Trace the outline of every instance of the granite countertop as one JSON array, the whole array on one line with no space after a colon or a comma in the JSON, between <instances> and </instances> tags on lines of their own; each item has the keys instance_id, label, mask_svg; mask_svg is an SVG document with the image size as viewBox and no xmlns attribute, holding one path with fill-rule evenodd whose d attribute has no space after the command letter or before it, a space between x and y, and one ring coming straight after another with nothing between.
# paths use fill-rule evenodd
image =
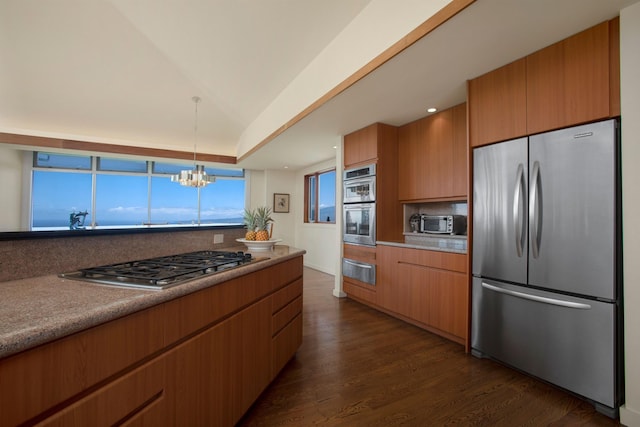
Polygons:
<instances>
[{"instance_id":1,"label":"granite countertop","mask_svg":"<svg viewBox=\"0 0 640 427\"><path fill-rule=\"evenodd\" d=\"M426 250L438 251L462 254L467 254L467 236L431 236L422 234L404 233L405 241L403 242L377 241L376 244L382 245L408 248Z\"/></svg>"},{"instance_id":2,"label":"granite countertop","mask_svg":"<svg viewBox=\"0 0 640 427\"><path fill-rule=\"evenodd\" d=\"M252 252L255 257L270 257L267 259L201 278L163 290L150 290L116 287L60 278L56 275L49 275L0 283L0 359L13 354L141 310L267 267L304 254L304 250L282 245L275 245L273 250ZM243 247L232 247L224 250L247 250Z\"/></svg>"}]
</instances>

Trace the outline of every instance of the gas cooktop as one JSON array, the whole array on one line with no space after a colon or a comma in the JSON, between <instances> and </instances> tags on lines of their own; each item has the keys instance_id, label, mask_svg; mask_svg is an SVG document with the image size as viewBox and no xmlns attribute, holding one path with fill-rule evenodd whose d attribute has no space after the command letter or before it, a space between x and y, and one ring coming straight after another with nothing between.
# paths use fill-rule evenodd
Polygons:
<instances>
[{"instance_id":1,"label":"gas cooktop","mask_svg":"<svg viewBox=\"0 0 640 427\"><path fill-rule=\"evenodd\" d=\"M269 258L254 258L250 253L238 252L210 251L198 251L181 254L106 265L78 270L73 272L60 274L59 277L96 283L126 287L160 290L174 286L208 275L214 274L254 262L264 260Z\"/></svg>"}]
</instances>

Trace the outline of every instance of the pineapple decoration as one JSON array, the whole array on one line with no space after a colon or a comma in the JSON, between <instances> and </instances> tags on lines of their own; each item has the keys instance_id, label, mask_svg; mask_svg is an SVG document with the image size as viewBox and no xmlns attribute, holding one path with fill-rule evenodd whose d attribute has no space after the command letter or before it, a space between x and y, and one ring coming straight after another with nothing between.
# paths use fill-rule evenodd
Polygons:
<instances>
[{"instance_id":1,"label":"pineapple decoration","mask_svg":"<svg viewBox=\"0 0 640 427\"><path fill-rule=\"evenodd\" d=\"M255 224L258 230L256 233L256 241L265 241L269 240L270 236L269 230L269 224L274 220L270 217L271 213L271 209L267 207L258 207L255 211L254 216L255 220Z\"/></svg>"},{"instance_id":2,"label":"pineapple decoration","mask_svg":"<svg viewBox=\"0 0 640 427\"><path fill-rule=\"evenodd\" d=\"M245 236L245 240L250 241L256 241L256 234L255 227L256 229L255 213L251 210L245 209L244 218L244 222L247 229Z\"/></svg>"},{"instance_id":3,"label":"pineapple decoration","mask_svg":"<svg viewBox=\"0 0 640 427\"><path fill-rule=\"evenodd\" d=\"M267 207L259 207L254 210L245 209L244 220L247 230L245 236L245 240L250 241L267 241L270 239L269 224L274 220L270 217L271 213L271 209Z\"/></svg>"}]
</instances>

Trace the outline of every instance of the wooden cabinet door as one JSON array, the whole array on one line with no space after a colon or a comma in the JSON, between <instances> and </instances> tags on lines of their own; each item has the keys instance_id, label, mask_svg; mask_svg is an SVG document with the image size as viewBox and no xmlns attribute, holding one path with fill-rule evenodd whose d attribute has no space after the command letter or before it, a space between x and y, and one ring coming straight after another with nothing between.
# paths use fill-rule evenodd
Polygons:
<instances>
[{"instance_id":1,"label":"wooden cabinet door","mask_svg":"<svg viewBox=\"0 0 640 427\"><path fill-rule=\"evenodd\" d=\"M469 125L469 134L470 146L475 147L527 135L527 107L526 62L524 58L468 81Z\"/></svg>"},{"instance_id":2,"label":"wooden cabinet door","mask_svg":"<svg viewBox=\"0 0 640 427\"><path fill-rule=\"evenodd\" d=\"M450 196L465 198L467 197L467 188L468 180L467 167L468 163L467 156L467 149L468 145L467 138L467 104L464 103L452 108L453 137L452 144L452 167L451 172L452 190Z\"/></svg>"},{"instance_id":3,"label":"wooden cabinet door","mask_svg":"<svg viewBox=\"0 0 640 427\"><path fill-rule=\"evenodd\" d=\"M353 165L368 162L375 162L377 158L377 148L378 124L374 124L344 136L344 157L343 162L345 167L349 167Z\"/></svg>"},{"instance_id":4,"label":"wooden cabinet door","mask_svg":"<svg viewBox=\"0 0 640 427\"><path fill-rule=\"evenodd\" d=\"M609 117L610 111L609 42L609 23L605 22L532 54L526 58L527 76L527 134L533 134Z\"/></svg>"},{"instance_id":5,"label":"wooden cabinet door","mask_svg":"<svg viewBox=\"0 0 640 427\"><path fill-rule=\"evenodd\" d=\"M170 425L185 425L229 426L235 424L269 383L271 375L271 326L272 306L270 298L265 298L226 320L188 340L168 353L166 363L168 372L173 373L167 380L170 389L173 393L169 399L173 406L174 419L166 422Z\"/></svg>"},{"instance_id":6,"label":"wooden cabinet door","mask_svg":"<svg viewBox=\"0 0 640 427\"><path fill-rule=\"evenodd\" d=\"M454 159L454 109L449 109L408 124L399 129L399 175L398 184L399 199L404 201L443 198L451 198L454 194L453 171L460 165ZM466 172L466 163L463 168ZM462 157L466 159L466 154Z\"/></svg>"},{"instance_id":7,"label":"wooden cabinet door","mask_svg":"<svg viewBox=\"0 0 640 427\"><path fill-rule=\"evenodd\" d=\"M379 279L377 293L379 306L403 317L414 321L430 330L465 345L467 334L469 298L466 271L466 255L387 246L378 246L378 275Z\"/></svg>"},{"instance_id":8,"label":"wooden cabinet door","mask_svg":"<svg viewBox=\"0 0 640 427\"><path fill-rule=\"evenodd\" d=\"M418 198L418 195L426 193L425 183L426 171L421 166L421 153L423 150L421 136L421 121L414 121L399 128L398 135L398 196L400 200L410 200Z\"/></svg>"},{"instance_id":9,"label":"wooden cabinet door","mask_svg":"<svg viewBox=\"0 0 640 427\"><path fill-rule=\"evenodd\" d=\"M433 327L460 338L462 340L466 340L467 332L467 304L468 292L467 277L464 273L445 271L431 268L425 273L427 274L429 310L428 323Z\"/></svg>"},{"instance_id":10,"label":"wooden cabinet door","mask_svg":"<svg viewBox=\"0 0 640 427\"><path fill-rule=\"evenodd\" d=\"M166 396L171 393L166 389L164 357L161 356L121 377L47 419L37 425L50 427L57 426L63 427L72 426L82 427L89 426L111 426L115 425L138 426L148 426L152 427L164 425L169 414L166 402Z\"/></svg>"}]
</instances>

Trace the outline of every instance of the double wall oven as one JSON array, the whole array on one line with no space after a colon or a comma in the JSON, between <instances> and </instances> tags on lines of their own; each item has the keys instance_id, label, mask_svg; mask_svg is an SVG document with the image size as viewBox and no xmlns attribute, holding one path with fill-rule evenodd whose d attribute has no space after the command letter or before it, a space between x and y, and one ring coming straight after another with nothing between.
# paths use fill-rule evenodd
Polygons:
<instances>
[{"instance_id":1,"label":"double wall oven","mask_svg":"<svg viewBox=\"0 0 640 427\"><path fill-rule=\"evenodd\" d=\"M376 241L376 173L375 164L357 168L345 170L343 176L343 239L345 243L374 246ZM342 268L343 276L374 286L376 278L375 273L375 265L343 257Z\"/></svg>"},{"instance_id":2,"label":"double wall oven","mask_svg":"<svg viewBox=\"0 0 640 427\"><path fill-rule=\"evenodd\" d=\"M375 184L376 180L375 171L375 163L355 169L345 170L343 176L343 242L367 245L375 245L375 215L376 211L375 196Z\"/></svg>"}]
</instances>

